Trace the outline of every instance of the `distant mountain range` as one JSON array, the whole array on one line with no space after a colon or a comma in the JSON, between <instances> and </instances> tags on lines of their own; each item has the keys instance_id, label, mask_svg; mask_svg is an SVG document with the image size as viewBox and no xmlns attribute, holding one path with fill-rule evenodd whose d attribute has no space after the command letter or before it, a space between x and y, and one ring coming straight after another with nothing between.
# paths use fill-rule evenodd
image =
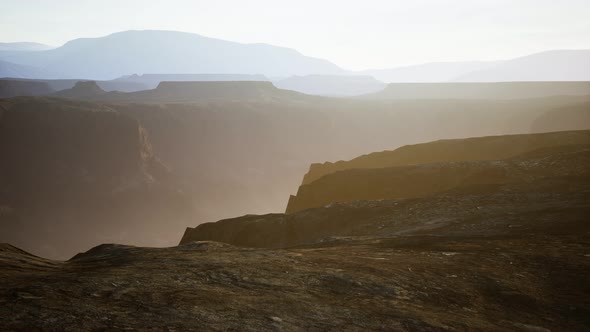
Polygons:
<instances>
[{"instance_id":1,"label":"distant mountain range","mask_svg":"<svg viewBox=\"0 0 590 332\"><path fill-rule=\"evenodd\" d=\"M453 81L472 82L527 81L586 81L590 80L590 50L555 50L530 55L509 60L494 63L474 71L457 76Z\"/></svg>"},{"instance_id":2,"label":"distant mountain range","mask_svg":"<svg viewBox=\"0 0 590 332\"><path fill-rule=\"evenodd\" d=\"M205 75L194 80L206 80L209 74L213 80L265 80L269 78L283 86L301 92L325 95L353 95L362 90L373 90L378 83L413 82L494 82L517 81L590 81L590 50L553 50L501 61L437 62L395 68L358 71L348 71L326 60L306 56L292 49L265 44L246 44L222 40L185 32L145 30L119 32L104 37L75 39L57 48L37 43L0 43L0 77L111 80L119 78L127 80L151 81L146 85L153 89L160 81L171 81L170 77L188 75L180 81L193 80L190 75ZM372 76L373 82L359 82L358 76ZM241 75L250 75L250 79L230 79ZM357 77L350 92L351 75ZM169 78L161 79L149 75L155 75ZM366 89L360 85L372 85ZM219 75L228 75L225 79Z\"/></svg>"},{"instance_id":3,"label":"distant mountain range","mask_svg":"<svg viewBox=\"0 0 590 332\"><path fill-rule=\"evenodd\" d=\"M265 44L245 44L206 37L195 34L182 32L145 30L147 31L125 31L98 38L83 38L70 41L60 47L51 50L35 52L20 52L0 55L6 61L48 69L61 74L63 78L112 79L125 75L149 73L168 73L172 74L191 73L261 74L268 76L283 76L317 74L336 74L346 72L337 66L325 60L307 57L292 49Z\"/></svg>"},{"instance_id":4,"label":"distant mountain range","mask_svg":"<svg viewBox=\"0 0 590 332\"><path fill-rule=\"evenodd\" d=\"M552 50L502 61L464 62L438 62L388 69L366 70L359 73L373 76L377 79L387 83L404 82L444 82L448 81L469 82L496 82L519 81L590 81L590 50Z\"/></svg>"}]
</instances>

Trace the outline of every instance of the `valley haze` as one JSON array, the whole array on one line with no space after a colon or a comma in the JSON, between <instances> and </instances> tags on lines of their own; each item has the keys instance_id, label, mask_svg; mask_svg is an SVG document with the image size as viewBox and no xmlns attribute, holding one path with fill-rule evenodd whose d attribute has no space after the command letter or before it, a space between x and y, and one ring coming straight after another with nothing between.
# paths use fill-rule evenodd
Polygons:
<instances>
[{"instance_id":1,"label":"valley haze","mask_svg":"<svg viewBox=\"0 0 590 332\"><path fill-rule=\"evenodd\" d=\"M457 2L450 6L434 0L408 2L379 0L354 4L332 1L273 2L268 0L203 2L171 0L166 3L106 0L98 3L69 0L36 4L7 0L0 15L0 331L590 331L590 41L589 8L583 1Z\"/></svg>"}]
</instances>

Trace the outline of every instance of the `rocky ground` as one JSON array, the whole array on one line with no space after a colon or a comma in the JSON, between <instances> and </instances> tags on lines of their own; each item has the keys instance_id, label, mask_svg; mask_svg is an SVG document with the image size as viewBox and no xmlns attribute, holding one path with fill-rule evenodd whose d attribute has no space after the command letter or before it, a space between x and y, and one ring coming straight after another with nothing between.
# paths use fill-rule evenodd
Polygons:
<instances>
[{"instance_id":1,"label":"rocky ground","mask_svg":"<svg viewBox=\"0 0 590 332\"><path fill-rule=\"evenodd\" d=\"M457 199L447 195L433 198L401 201L339 203L323 208L304 212L350 209L382 211L382 224L367 236L332 236L310 243L284 248L248 248L208 241L190 242L172 248L146 248L116 245L101 245L65 261L50 261L30 255L6 244L0 249L0 328L9 331L102 331L125 330L156 331L191 331L207 330L240 331L346 330L445 331L590 331L590 228L586 220L590 212L590 188L582 182L570 191L557 194L545 193L520 195L513 188L493 196L466 194ZM391 206L404 212L406 219L395 219ZM458 218L431 219L442 212ZM370 220L380 220L375 214Z\"/></svg>"}]
</instances>

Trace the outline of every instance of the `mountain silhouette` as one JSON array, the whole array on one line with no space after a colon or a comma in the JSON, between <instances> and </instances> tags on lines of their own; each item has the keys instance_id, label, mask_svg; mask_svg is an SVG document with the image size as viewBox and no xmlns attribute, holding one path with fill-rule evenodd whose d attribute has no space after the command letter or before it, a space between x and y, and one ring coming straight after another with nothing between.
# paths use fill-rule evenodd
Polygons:
<instances>
[{"instance_id":1,"label":"mountain silhouette","mask_svg":"<svg viewBox=\"0 0 590 332\"><path fill-rule=\"evenodd\" d=\"M499 82L522 81L590 81L590 50L551 50L520 57L498 61L435 62L387 69L376 69L360 71L360 74L370 75L381 81L388 83L405 82L446 82L450 81L469 82Z\"/></svg>"},{"instance_id":2,"label":"mountain silhouette","mask_svg":"<svg viewBox=\"0 0 590 332\"><path fill-rule=\"evenodd\" d=\"M125 31L98 38L83 38L70 41L60 47L48 51L30 52L22 52L3 56L4 60L48 69L61 74L63 78L112 79L125 75L151 73L199 73L260 74L268 76L282 76L316 74L332 74L343 73L342 69L328 61L305 56L292 49L265 44L246 44L205 37L197 34L169 31L143 30L145 31Z\"/></svg>"}]
</instances>

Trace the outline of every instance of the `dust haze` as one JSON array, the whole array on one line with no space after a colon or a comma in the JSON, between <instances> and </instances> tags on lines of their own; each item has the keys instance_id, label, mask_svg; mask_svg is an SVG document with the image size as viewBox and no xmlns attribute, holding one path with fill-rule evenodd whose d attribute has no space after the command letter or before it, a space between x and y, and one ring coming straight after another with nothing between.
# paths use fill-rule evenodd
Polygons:
<instances>
[{"instance_id":1,"label":"dust haze","mask_svg":"<svg viewBox=\"0 0 590 332\"><path fill-rule=\"evenodd\" d=\"M376 1L374 11L359 3L357 22L336 17L332 28L321 26L317 15L338 7L343 17L356 13L349 6L293 4L290 15L275 5L256 0L249 9L235 2L233 8L258 19L253 22L239 18L227 29L204 17L201 32L179 11L205 10L218 19L226 18L218 5L180 1L149 6L126 25L119 15L132 12L131 0L101 26L95 19L116 7L110 0L100 9L65 1L51 8L8 1L7 10L19 18L28 12L38 30L9 19L0 24L17 32L0 37L0 136L0 331L238 330L257 331L391 330L398 331L584 331L590 329L587 279L590 275L590 51L583 2L537 3L540 13L562 13L561 21L523 14L521 23L511 17L534 4L528 0L501 14L494 5L459 3L457 9L440 9L437 30L429 23L414 31L408 17L387 24L383 13L426 18L434 15L422 6L439 7L427 0L412 5ZM396 37L405 26L408 39L397 44L379 31L371 38L344 47L332 29L356 30L349 38L378 26ZM479 32L482 38L451 51L431 52L441 42L455 43ZM70 16L66 23L79 34L47 27L46 16ZM310 26L294 29L295 16ZM425 36L420 47L407 40ZM264 34L274 26L278 37ZM547 39L537 37L543 25ZM89 14L86 26L79 18ZM260 14L266 8L273 17Z\"/></svg>"}]
</instances>

